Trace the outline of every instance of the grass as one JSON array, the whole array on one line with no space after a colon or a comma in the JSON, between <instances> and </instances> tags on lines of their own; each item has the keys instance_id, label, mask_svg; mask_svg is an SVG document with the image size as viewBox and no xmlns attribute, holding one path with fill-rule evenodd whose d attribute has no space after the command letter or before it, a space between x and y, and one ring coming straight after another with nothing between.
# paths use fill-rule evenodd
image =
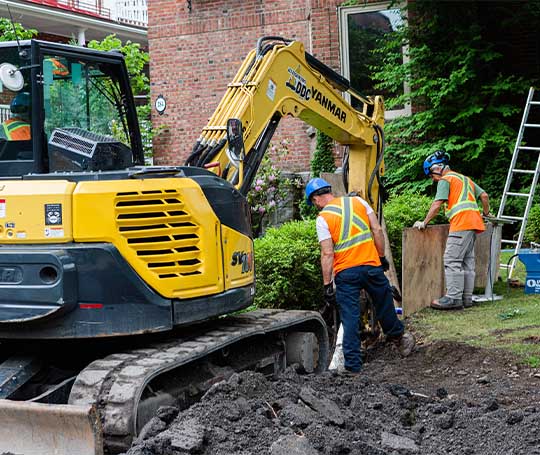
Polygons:
<instances>
[{"instance_id":1,"label":"grass","mask_svg":"<svg viewBox=\"0 0 540 455\"><path fill-rule=\"evenodd\" d=\"M494 294L504 297L503 299L482 303L464 311L438 311L427 308L417 313L411 317L411 323L426 341L444 340L461 341L474 346L490 348L501 348L509 350L518 356L522 362L536 368L540 366L540 295L524 294L524 288L511 288L507 286L503 271L504 281L497 282L494 287ZM525 274L518 271L513 278L518 278L523 281Z\"/></svg>"}]
</instances>

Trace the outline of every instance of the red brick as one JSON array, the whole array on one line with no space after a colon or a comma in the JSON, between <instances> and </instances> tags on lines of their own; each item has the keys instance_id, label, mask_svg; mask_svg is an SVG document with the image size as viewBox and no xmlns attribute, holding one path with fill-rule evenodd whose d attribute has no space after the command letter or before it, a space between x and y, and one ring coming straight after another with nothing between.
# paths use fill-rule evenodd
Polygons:
<instances>
[{"instance_id":1,"label":"red brick","mask_svg":"<svg viewBox=\"0 0 540 455\"><path fill-rule=\"evenodd\" d=\"M151 89L152 101L160 94L167 99L167 110L161 117L153 110L153 122L155 126L168 126L167 130L155 139L155 164L182 164L187 157L192 147L248 52L255 47L258 38L262 36L275 35L302 41L307 50L335 70L340 71L338 19L337 7L343 2L339 0L249 0L241 2L230 0L209 1L201 0L192 0L190 13L187 0L153 0L148 2ZM288 169L298 171L308 170L314 139L307 134L308 125L297 119L283 119L273 139L274 144L283 139L288 139L290 154L286 160ZM342 147L336 150L337 157L342 155Z\"/></svg>"}]
</instances>

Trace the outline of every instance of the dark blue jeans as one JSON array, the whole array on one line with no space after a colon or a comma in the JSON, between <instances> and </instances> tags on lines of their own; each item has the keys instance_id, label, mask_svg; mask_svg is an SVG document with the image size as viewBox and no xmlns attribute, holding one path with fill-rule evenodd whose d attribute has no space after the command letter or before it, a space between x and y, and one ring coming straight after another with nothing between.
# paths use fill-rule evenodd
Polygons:
<instances>
[{"instance_id":1,"label":"dark blue jeans","mask_svg":"<svg viewBox=\"0 0 540 455\"><path fill-rule=\"evenodd\" d=\"M360 370L362 366L360 351L359 325L360 313L360 292L364 288L371 298L375 307L376 317L385 335L392 337L401 335L404 331L404 327L396 314L390 284L381 267L363 265L342 270L335 276L336 290L336 299L338 304L344 332L343 339L343 351L346 369L355 372Z\"/></svg>"}]
</instances>

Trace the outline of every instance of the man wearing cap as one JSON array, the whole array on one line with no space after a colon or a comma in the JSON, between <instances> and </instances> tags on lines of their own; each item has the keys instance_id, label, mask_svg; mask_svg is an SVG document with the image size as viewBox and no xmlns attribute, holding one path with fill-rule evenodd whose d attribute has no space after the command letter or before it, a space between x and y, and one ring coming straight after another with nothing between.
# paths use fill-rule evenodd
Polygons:
<instances>
[{"instance_id":1,"label":"man wearing cap","mask_svg":"<svg viewBox=\"0 0 540 455\"><path fill-rule=\"evenodd\" d=\"M374 304L378 321L386 337L395 344L403 356L409 355L413 350L415 343L414 337L405 330L395 311L391 286L384 273L390 265L384 256L384 238L382 230L374 212L367 202L359 197L333 197L331 185L322 178L314 178L309 181L305 191L307 203L316 206L320 213L316 221L317 233L321 248L321 261L325 301L329 307L337 302L343 327L343 351L346 371L357 375L362 366L359 332L360 308L360 293L363 288L368 292Z\"/></svg>"},{"instance_id":2,"label":"man wearing cap","mask_svg":"<svg viewBox=\"0 0 540 455\"><path fill-rule=\"evenodd\" d=\"M431 308L442 310L457 310L473 305L472 296L474 288L475 274L475 262L474 249L476 234L483 232L485 228L483 220L478 208L477 198L481 200L484 216L490 216L489 209L489 198L486 192L476 184L468 177L451 170L448 164L450 157L444 150L439 150L425 159L423 167L424 173L437 183L437 192L434 200L424 220L415 222L413 227L422 230L436 216L444 202L447 203L446 214L450 222L450 228L443 259L444 265L446 288L446 295L431 302Z\"/></svg>"}]
</instances>

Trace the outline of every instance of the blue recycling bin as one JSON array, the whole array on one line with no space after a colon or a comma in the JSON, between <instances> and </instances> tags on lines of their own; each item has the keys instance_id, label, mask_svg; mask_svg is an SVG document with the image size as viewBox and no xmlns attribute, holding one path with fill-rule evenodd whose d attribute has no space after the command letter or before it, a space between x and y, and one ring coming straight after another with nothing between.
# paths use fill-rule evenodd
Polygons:
<instances>
[{"instance_id":1,"label":"blue recycling bin","mask_svg":"<svg viewBox=\"0 0 540 455\"><path fill-rule=\"evenodd\" d=\"M540 251L538 252L534 251L534 252L519 253L518 256L519 260L525 265L527 273L525 283L525 294L540 294Z\"/></svg>"}]
</instances>

